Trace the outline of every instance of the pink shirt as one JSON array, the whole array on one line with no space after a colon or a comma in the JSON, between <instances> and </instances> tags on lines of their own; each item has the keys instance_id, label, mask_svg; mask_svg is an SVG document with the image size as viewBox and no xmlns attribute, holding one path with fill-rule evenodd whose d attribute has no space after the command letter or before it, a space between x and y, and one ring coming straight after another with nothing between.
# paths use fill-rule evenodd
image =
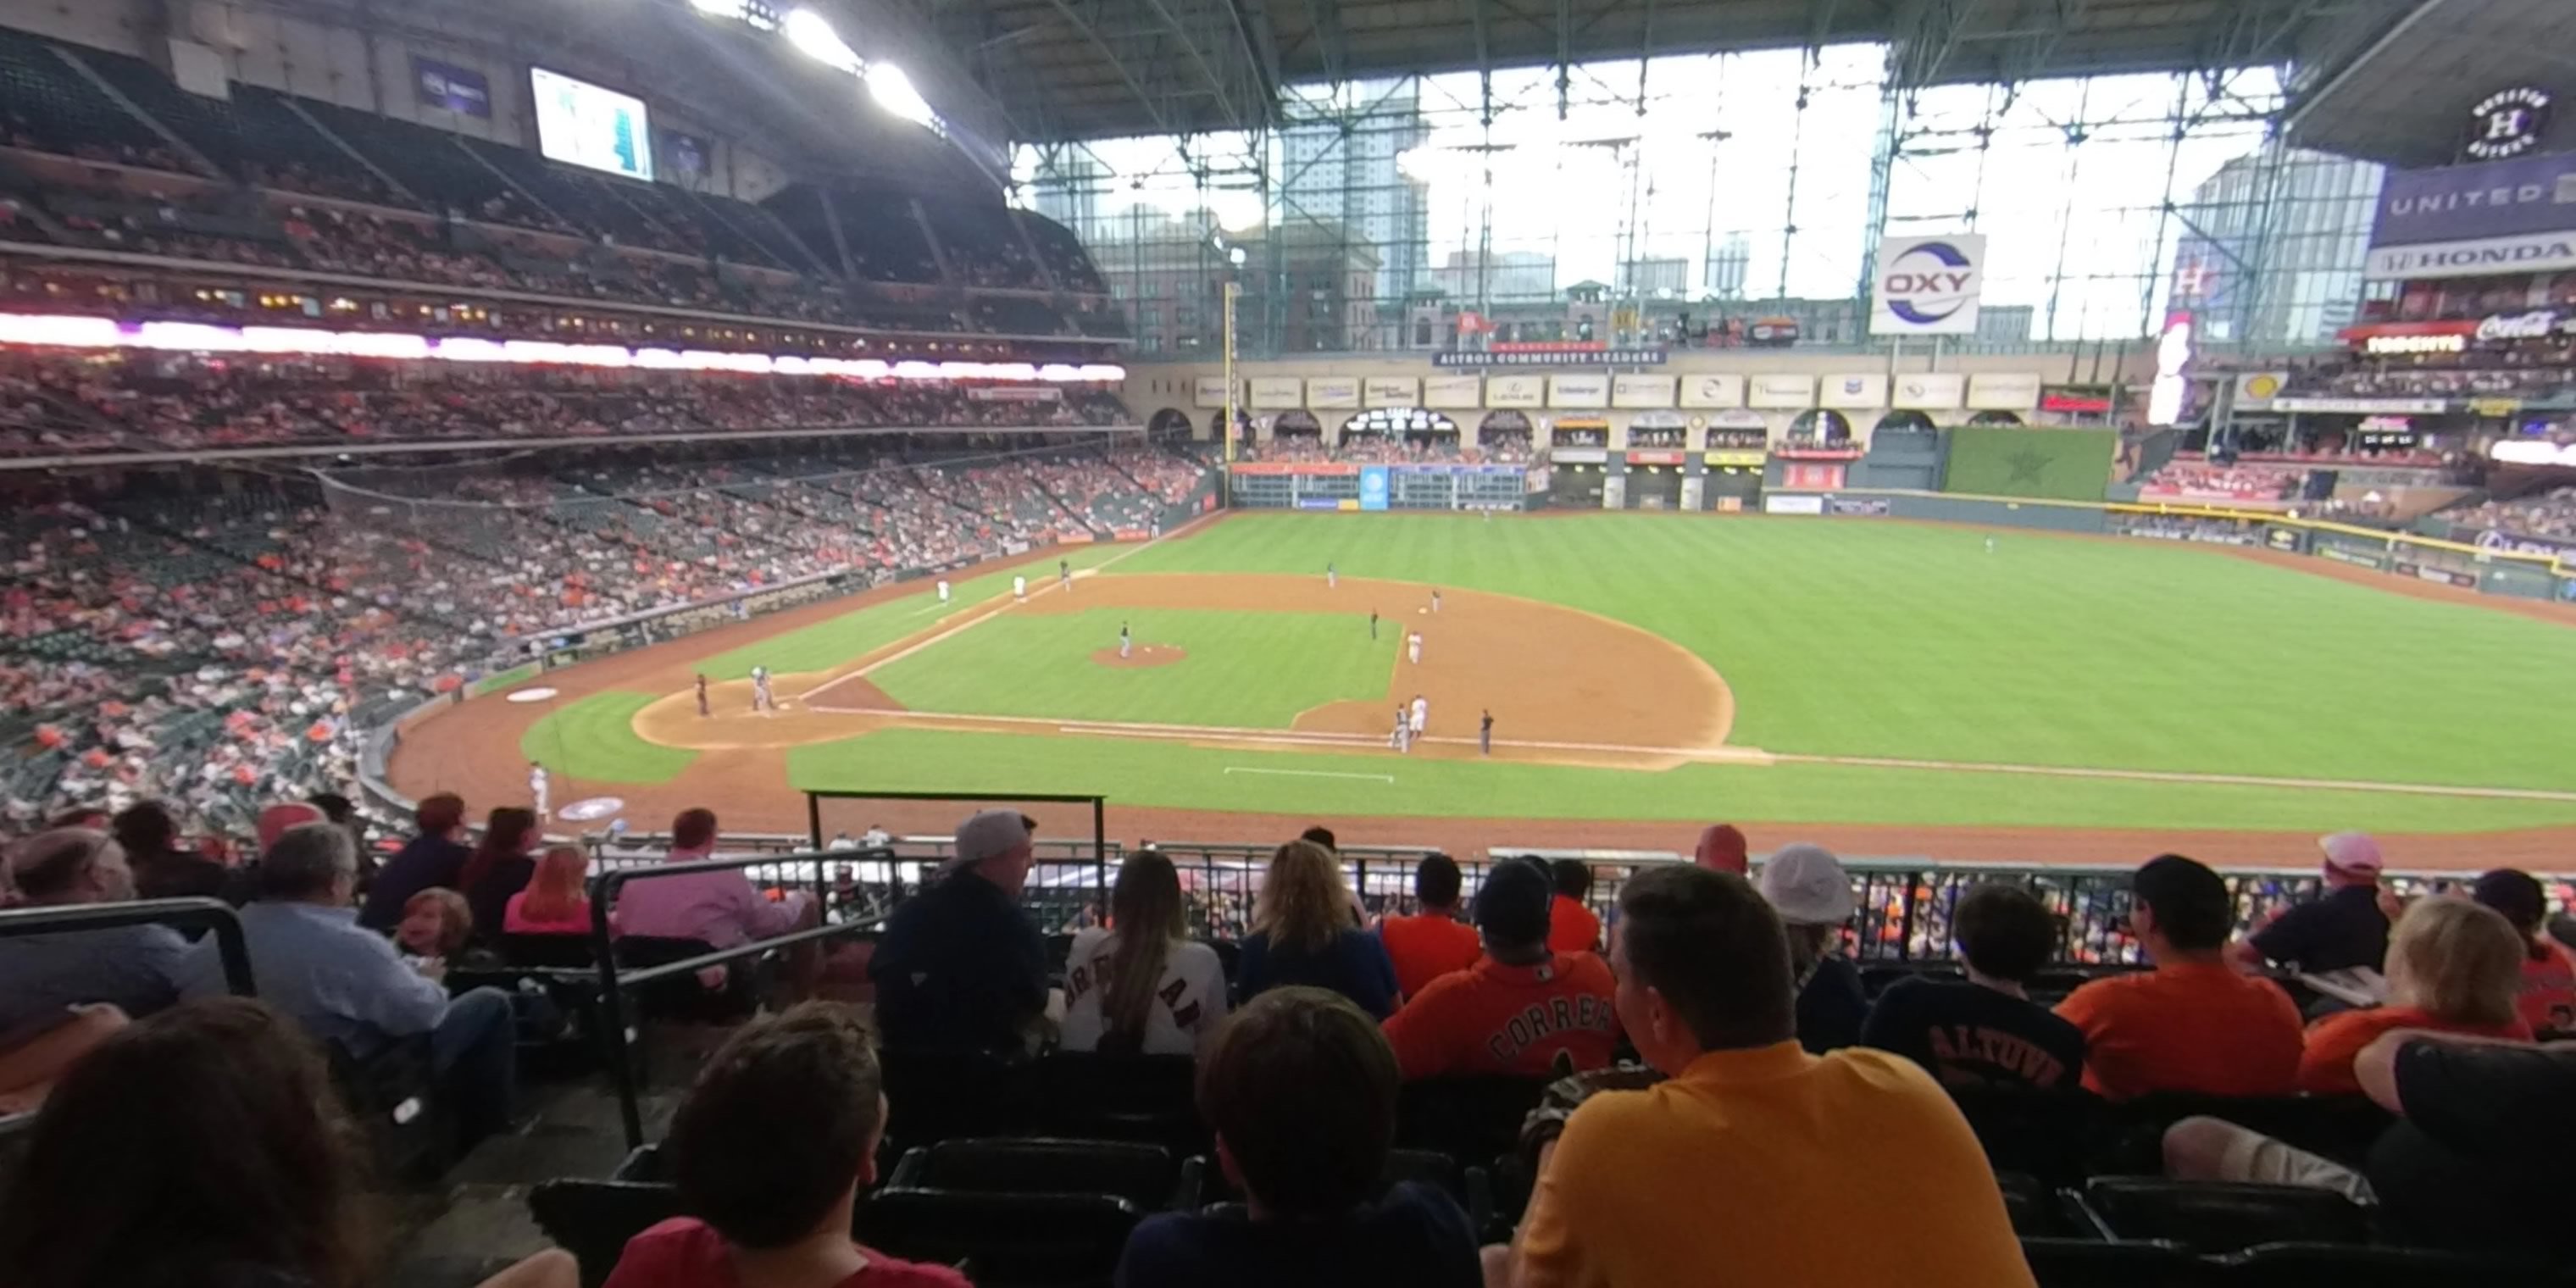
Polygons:
<instances>
[{"instance_id":1,"label":"pink shirt","mask_svg":"<svg viewBox=\"0 0 2576 1288\"><path fill-rule=\"evenodd\" d=\"M682 1217L663 1221L630 1240L604 1288L732 1288L739 1283L722 1237L698 1219ZM842 1281L838 1288L970 1288L968 1279L949 1267L901 1261L861 1248L868 1265Z\"/></svg>"},{"instance_id":2,"label":"pink shirt","mask_svg":"<svg viewBox=\"0 0 2576 1288\"><path fill-rule=\"evenodd\" d=\"M528 893L524 890L510 896L505 906L503 931L510 934L555 934L588 935L592 932L591 909L586 900L577 901L572 917L561 920L537 921L527 918L523 912ZM611 926L614 931L618 920L612 916Z\"/></svg>"},{"instance_id":3,"label":"pink shirt","mask_svg":"<svg viewBox=\"0 0 2576 1288\"><path fill-rule=\"evenodd\" d=\"M735 947L755 939L780 935L793 928L804 904L802 892L792 893L786 901L774 903L763 898L741 868L634 880L620 888L615 914L618 935L701 940L716 949ZM710 856L707 851L673 851L665 861L674 864L702 861Z\"/></svg>"}]
</instances>

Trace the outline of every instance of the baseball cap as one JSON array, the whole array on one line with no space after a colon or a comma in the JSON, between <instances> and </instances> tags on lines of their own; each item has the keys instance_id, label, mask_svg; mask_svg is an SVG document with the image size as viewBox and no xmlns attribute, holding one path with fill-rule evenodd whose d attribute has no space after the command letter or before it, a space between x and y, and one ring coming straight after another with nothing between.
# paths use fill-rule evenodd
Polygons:
<instances>
[{"instance_id":1,"label":"baseball cap","mask_svg":"<svg viewBox=\"0 0 2576 1288\"><path fill-rule=\"evenodd\" d=\"M2340 832L2320 837L2319 846L2329 867L2356 876L2375 876L2382 870L2382 857L2375 838L2360 832Z\"/></svg>"},{"instance_id":2,"label":"baseball cap","mask_svg":"<svg viewBox=\"0 0 2576 1288\"><path fill-rule=\"evenodd\" d=\"M1028 843L1037 825L1034 819L1015 810L986 810L972 815L959 825L954 836L954 853L942 863L943 869L960 868L1008 852Z\"/></svg>"},{"instance_id":3,"label":"baseball cap","mask_svg":"<svg viewBox=\"0 0 2576 1288\"><path fill-rule=\"evenodd\" d=\"M256 829L260 849L264 852L275 845L285 832L294 827L310 823L327 822L327 818L320 809L309 804L289 803L269 806L258 815Z\"/></svg>"},{"instance_id":4,"label":"baseball cap","mask_svg":"<svg viewBox=\"0 0 2576 1288\"><path fill-rule=\"evenodd\" d=\"M1851 918L1856 908L1846 872L1836 856L1821 846L1807 843L1791 844L1772 854L1761 870L1758 885L1761 893L1785 923L1796 925L1837 925Z\"/></svg>"},{"instance_id":5,"label":"baseball cap","mask_svg":"<svg viewBox=\"0 0 2576 1288\"><path fill-rule=\"evenodd\" d=\"M1749 871L1748 844L1742 832L1732 824L1709 825L1700 835L1694 855L1694 862L1702 868L1744 876Z\"/></svg>"},{"instance_id":6,"label":"baseball cap","mask_svg":"<svg viewBox=\"0 0 2576 1288\"><path fill-rule=\"evenodd\" d=\"M1506 943L1522 944L1543 941L1548 937L1555 886L1549 871L1532 860L1510 859L1497 863L1488 871L1474 902L1473 917L1479 929Z\"/></svg>"}]
</instances>

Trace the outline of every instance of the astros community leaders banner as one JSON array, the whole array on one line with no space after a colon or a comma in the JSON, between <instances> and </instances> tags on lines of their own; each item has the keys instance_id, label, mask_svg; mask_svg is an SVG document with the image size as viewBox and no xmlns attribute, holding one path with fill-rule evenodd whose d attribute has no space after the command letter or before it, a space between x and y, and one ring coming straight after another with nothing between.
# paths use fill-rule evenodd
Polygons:
<instances>
[{"instance_id":1,"label":"astros community leaders banner","mask_svg":"<svg viewBox=\"0 0 2576 1288\"><path fill-rule=\"evenodd\" d=\"M1881 237L1872 282L1870 335L1883 336L1974 334L1977 327L1987 240L1977 233L1933 237Z\"/></svg>"}]
</instances>

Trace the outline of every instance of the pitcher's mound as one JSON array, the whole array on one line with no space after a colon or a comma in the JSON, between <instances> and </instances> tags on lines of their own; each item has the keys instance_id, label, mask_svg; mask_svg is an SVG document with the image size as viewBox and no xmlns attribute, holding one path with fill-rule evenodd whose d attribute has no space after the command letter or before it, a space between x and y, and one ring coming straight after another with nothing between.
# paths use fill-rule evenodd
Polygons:
<instances>
[{"instance_id":1,"label":"pitcher's mound","mask_svg":"<svg viewBox=\"0 0 2576 1288\"><path fill-rule=\"evenodd\" d=\"M1095 651L1089 659L1096 664L1116 668L1141 668L1168 665L1184 659L1186 651L1176 646L1140 643L1134 646L1131 656L1122 658L1114 646Z\"/></svg>"}]
</instances>

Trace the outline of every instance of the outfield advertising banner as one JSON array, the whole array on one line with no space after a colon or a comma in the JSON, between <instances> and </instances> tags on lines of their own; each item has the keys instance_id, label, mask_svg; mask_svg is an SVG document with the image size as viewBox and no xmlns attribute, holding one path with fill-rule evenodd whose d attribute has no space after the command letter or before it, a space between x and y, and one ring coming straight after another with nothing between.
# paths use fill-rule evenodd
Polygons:
<instances>
[{"instance_id":1,"label":"outfield advertising banner","mask_svg":"<svg viewBox=\"0 0 2576 1288\"><path fill-rule=\"evenodd\" d=\"M1612 377L1611 406L1627 409L1666 409L1675 406L1676 377L1667 375L1620 374Z\"/></svg>"},{"instance_id":2,"label":"outfield advertising banner","mask_svg":"<svg viewBox=\"0 0 2576 1288\"><path fill-rule=\"evenodd\" d=\"M1304 380L1294 377L1255 377L1249 381L1248 405L1254 409L1273 410L1294 409L1300 407L1304 394Z\"/></svg>"},{"instance_id":3,"label":"outfield advertising banner","mask_svg":"<svg viewBox=\"0 0 2576 1288\"><path fill-rule=\"evenodd\" d=\"M1609 406L1610 378L1600 374L1569 374L1548 377L1549 392L1548 399L1550 407L1572 409L1601 409Z\"/></svg>"},{"instance_id":4,"label":"outfield advertising banner","mask_svg":"<svg viewBox=\"0 0 2576 1288\"><path fill-rule=\"evenodd\" d=\"M1538 408L1546 405L1546 377L1533 375L1493 376L1485 381L1486 405L1496 408Z\"/></svg>"},{"instance_id":5,"label":"outfield advertising banner","mask_svg":"<svg viewBox=\"0 0 2576 1288\"><path fill-rule=\"evenodd\" d=\"M1412 377L1369 377L1364 380L1363 391L1365 405L1371 408L1398 408L1422 405L1420 380Z\"/></svg>"},{"instance_id":6,"label":"outfield advertising banner","mask_svg":"<svg viewBox=\"0 0 2576 1288\"><path fill-rule=\"evenodd\" d=\"M1740 407L1744 400L1745 383L1743 376L1732 374L1704 374L1681 377L1678 404L1686 409L1728 409Z\"/></svg>"},{"instance_id":7,"label":"outfield advertising banner","mask_svg":"<svg viewBox=\"0 0 2576 1288\"><path fill-rule=\"evenodd\" d=\"M2380 191L2363 277L2374 279L2411 279L2557 271L2576 267L2576 154L2556 154L2388 173Z\"/></svg>"},{"instance_id":8,"label":"outfield advertising banner","mask_svg":"<svg viewBox=\"0 0 2576 1288\"><path fill-rule=\"evenodd\" d=\"M2022 373L1977 373L1969 376L1965 400L1966 407L1973 410L2034 411L2039 405L2042 383L2038 375Z\"/></svg>"},{"instance_id":9,"label":"outfield advertising banner","mask_svg":"<svg viewBox=\"0 0 2576 1288\"><path fill-rule=\"evenodd\" d=\"M1389 507L1390 479L1388 466L1380 465L1363 466L1360 472L1360 491L1358 508L1363 511L1386 511Z\"/></svg>"},{"instance_id":10,"label":"outfield advertising banner","mask_svg":"<svg viewBox=\"0 0 2576 1288\"><path fill-rule=\"evenodd\" d=\"M1434 409L1477 409L1484 404L1484 382L1479 376L1432 376L1423 381L1422 407Z\"/></svg>"},{"instance_id":11,"label":"outfield advertising banner","mask_svg":"<svg viewBox=\"0 0 2576 1288\"><path fill-rule=\"evenodd\" d=\"M1817 402L1818 407L1847 410L1872 409L1887 405L1888 381L1885 374L1830 374L1821 379Z\"/></svg>"},{"instance_id":12,"label":"outfield advertising banner","mask_svg":"<svg viewBox=\"0 0 2576 1288\"><path fill-rule=\"evenodd\" d=\"M2117 446L2118 432L2108 429L2040 429L2017 427L1965 426L1952 430L1944 492L2087 501L2102 500Z\"/></svg>"},{"instance_id":13,"label":"outfield advertising banner","mask_svg":"<svg viewBox=\"0 0 2576 1288\"><path fill-rule=\"evenodd\" d=\"M1754 375L1746 383L1746 405L1755 408L1807 410L1814 406L1815 380L1811 375Z\"/></svg>"},{"instance_id":14,"label":"outfield advertising banner","mask_svg":"<svg viewBox=\"0 0 2576 1288\"><path fill-rule=\"evenodd\" d=\"M1965 377L1958 373L1910 373L1897 377L1888 404L1895 409L1922 410L1953 410L1959 408L1965 395Z\"/></svg>"},{"instance_id":15,"label":"outfield advertising banner","mask_svg":"<svg viewBox=\"0 0 2576 1288\"><path fill-rule=\"evenodd\" d=\"M1825 513L1825 499L1819 495L1767 493L1763 499L1764 513L1776 514L1819 515Z\"/></svg>"},{"instance_id":16,"label":"outfield advertising banner","mask_svg":"<svg viewBox=\"0 0 2576 1288\"><path fill-rule=\"evenodd\" d=\"M1305 382L1306 406L1311 409L1357 409L1360 405L1360 383L1357 377L1336 376L1311 378Z\"/></svg>"},{"instance_id":17,"label":"outfield advertising banner","mask_svg":"<svg viewBox=\"0 0 2576 1288\"><path fill-rule=\"evenodd\" d=\"M1227 403L1228 383L1223 376L1201 376L1196 379L1194 389L1194 402L1199 409L1223 409Z\"/></svg>"}]
</instances>

